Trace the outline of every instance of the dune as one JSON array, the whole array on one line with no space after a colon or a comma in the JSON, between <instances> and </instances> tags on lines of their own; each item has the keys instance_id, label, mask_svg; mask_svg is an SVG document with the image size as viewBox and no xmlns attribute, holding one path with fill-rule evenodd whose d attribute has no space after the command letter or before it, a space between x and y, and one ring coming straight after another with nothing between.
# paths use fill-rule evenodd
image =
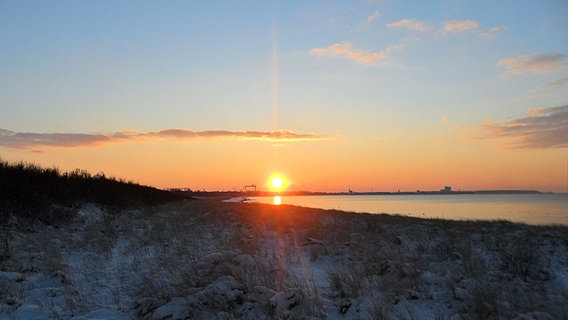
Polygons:
<instances>
[{"instance_id":1,"label":"dune","mask_svg":"<svg viewBox=\"0 0 568 320\"><path fill-rule=\"evenodd\" d=\"M498 319L560 319L568 317L568 228L564 226L532 226L501 221L453 221L311 209L286 205L277 206L254 203L223 202L218 199L193 201L180 201L110 211L96 203L83 204L66 224L55 226L38 223L24 228L5 222L0 230L0 319L136 319Z\"/></svg>"}]
</instances>

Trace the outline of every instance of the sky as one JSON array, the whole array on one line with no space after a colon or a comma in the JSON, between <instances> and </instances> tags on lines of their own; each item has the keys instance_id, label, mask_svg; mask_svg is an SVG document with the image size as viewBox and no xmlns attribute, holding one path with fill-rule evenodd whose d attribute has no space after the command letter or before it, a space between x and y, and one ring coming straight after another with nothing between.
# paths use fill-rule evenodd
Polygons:
<instances>
[{"instance_id":1,"label":"sky","mask_svg":"<svg viewBox=\"0 0 568 320\"><path fill-rule=\"evenodd\" d=\"M64 170L82 169L161 188L190 188L196 190L239 190L252 183L265 190L267 178L275 172L285 175L289 190L334 191L393 191L437 190L450 185L454 190L515 189L568 192L568 4L565 0L517 1L353 1L0 1L0 6L0 158L6 161L27 161Z\"/></svg>"}]
</instances>

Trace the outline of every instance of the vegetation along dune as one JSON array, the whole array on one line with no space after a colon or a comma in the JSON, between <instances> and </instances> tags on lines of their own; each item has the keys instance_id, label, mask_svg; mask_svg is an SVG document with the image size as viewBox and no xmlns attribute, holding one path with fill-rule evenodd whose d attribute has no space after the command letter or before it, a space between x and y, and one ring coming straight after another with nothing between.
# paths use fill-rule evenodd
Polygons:
<instances>
[{"instance_id":1,"label":"vegetation along dune","mask_svg":"<svg viewBox=\"0 0 568 320\"><path fill-rule=\"evenodd\" d=\"M311 209L294 206L223 202L219 199L198 200L183 198L166 192L80 171L65 173L28 164L12 164L3 162L0 167L1 246L0 251L0 319L373 319L568 319L568 228L564 226L532 226L501 221L453 221Z\"/></svg>"}]
</instances>

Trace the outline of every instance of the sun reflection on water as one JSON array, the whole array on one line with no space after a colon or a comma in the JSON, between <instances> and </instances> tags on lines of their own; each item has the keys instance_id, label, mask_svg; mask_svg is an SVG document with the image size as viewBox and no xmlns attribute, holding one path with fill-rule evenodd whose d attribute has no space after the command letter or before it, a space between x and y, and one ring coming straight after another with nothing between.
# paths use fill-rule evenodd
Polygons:
<instances>
[{"instance_id":1,"label":"sun reflection on water","mask_svg":"<svg viewBox=\"0 0 568 320\"><path fill-rule=\"evenodd\" d=\"M273 199L273 205L279 205L283 202L281 200L281 196L274 196Z\"/></svg>"}]
</instances>

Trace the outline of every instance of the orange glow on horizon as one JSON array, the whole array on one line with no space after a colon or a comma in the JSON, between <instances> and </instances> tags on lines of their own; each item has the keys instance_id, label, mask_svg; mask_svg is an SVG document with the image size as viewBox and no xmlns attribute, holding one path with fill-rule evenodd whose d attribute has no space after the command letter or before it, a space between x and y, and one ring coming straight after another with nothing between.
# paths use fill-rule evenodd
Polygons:
<instances>
[{"instance_id":1,"label":"orange glow on horizon","mask_svg":"<svg viewBox=\"0 0 568 320\"><path fill-rule=\"evenodd\" d=\"M300 191L347 192L349 188L356 192L376 191L393 192L397 191L438 190L447 185L457 190L512 189L525 189L558 192L566 192L566 149L557 149L540 152L518 151L514 152L497 150L490 144L477 144L437 137L428 142L423 138L417 139L420 144L405 140L373 142L382 148L370 148L367 140L352 142L353 146L343 146L342 142L314 144L291 144L279 150L278 158L274 158L274 147L257 142L245 142L237 144L222 142L213 143L196 141L191 143L179 142L152 144L135 143L111 145L95 148L50 148L49 152L33 153L26 150L1 149L2 159L8 161L28 161L47 167L56 166L63 171L71 171L77 168L85 169L93 174L100 172L122 179L160 188L186 188L210 191L239 190L245 185L255 184L265 190L277 193L292 189ZM283 187L277 190L270 183L273 176L283 177ZM481 157L477 155L494 153L495 157ZM227 154L239 154L227 162ZM306 153L310 157L298 157ZM285 172L278 169L285 166Z\"/></svg>"}]
</instances>

